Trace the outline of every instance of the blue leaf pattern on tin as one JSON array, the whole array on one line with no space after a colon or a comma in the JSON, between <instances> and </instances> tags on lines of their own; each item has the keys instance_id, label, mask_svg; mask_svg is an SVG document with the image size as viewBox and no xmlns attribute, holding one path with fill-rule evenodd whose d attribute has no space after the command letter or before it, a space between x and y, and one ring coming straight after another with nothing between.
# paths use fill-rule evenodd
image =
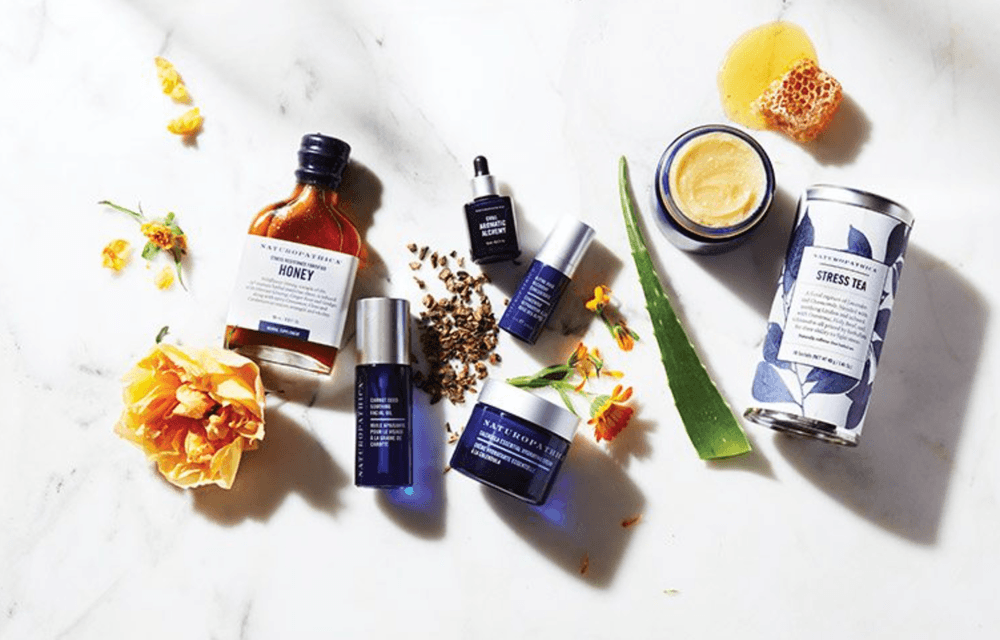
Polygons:
<instances>
[{"instance_id":1,"label":"blue leaf pattern on tin","mask_svg":"<svg viewBox=\"0 0 1000 640\"><path fill-rule=\"evenodd\" d=\"M884 343L883 341L878 339L874 339L871 346L874 354L875 362L877 363L879 362L881 353Z\"/></svg>"},{"instance_id":2,"label":"blue leaf pattern on tin","mask_svg":"<svg viewBox=\"0 0 1000 640\"><path fill-rule=\"evenodd\" d=\"M874 334L883 340L885 339L888 324L891 314L891 309L881 309L877 314L874 326Z\"/></svg>"},{"instance_id":3,"label":"blue leaf pattern on tin","mask_svg":"<svg viewBox=\"0 0 1000 640\"><path fill-rule=\"evenodd\" d=\"M857 385L846 394L852 401L845 420L845 428L849 430L857 428L865 414L872 388L872 384L869 378L871 366L871 360L867 360L861 380Z\"/></svg>"},{"instance_id":4,"label":"blue leaf pattern on tin","mask_svg":"<svg viewBox=\"0 0 1000 640\"><path fill-rule=\"evenodd\" d=\"M835 394L843 393L851 389L857 384L857 379L851 377L846 375L814 367L806 377L806 382L816 382L808 393Z\"/></svg>"},{"instance_id":5,"label":"blue leaf pattern on tin","mask_svg":"<svg viewBox=\"0 0 1000 640\"><path fill-rule=\"evenodd\" d=\"M864 233L850 225L848 237L848 252L871 259L872 257L872 248L870 243Z\"/></svg>"},{"instance_id":6,"label":"blue leaf pattern on tin","mask_svg":"<svg viewBox=\"0 0 1000 640\"><path fill-rule=\"evenodd\" d=\"M887 241L884 263L891 266L903 255L907 244L908 237L907 228L904 223L898 223L890 234Z\"/></svg>"},{"instance_id":7,"label":"blue leaf pattern on tin","mask_svg":"<svg viewBox=\"0 0 1000 640\"><path fill-rule=\"evenodd\" d=\"M757 401L778 403L785 402L796 402L778 374L776 369L765 362L759 362L757 368L752 389L752 395Z\"/></svg>"},{"instance_id":8,"label":"blue leaf pattern on tin","mask_svg":"<svg viewBox=\"0 0 1000 640\"><path fill-rule=\"evenodd\" d=\"M768 324L767 333L763 346L763 357L766 362L777 367L784 369L791 369L791 363L779 360L778 355L783 334L782 329L780 325L772 322Z\"/></svg>"},{"instance_id":9,"label":"blue leaf pattern on tin","mask_svg":"<svg viewBox=\"0 0 1000 640\"><path fill-rule=\"evenodd\" d=\"M799 269L805 247L812 246L814 239L814 227L807 212L796 230L787 252L785 268L782 276L784 293L787 295L798 276Z\"/></svg>"}]
</instances>

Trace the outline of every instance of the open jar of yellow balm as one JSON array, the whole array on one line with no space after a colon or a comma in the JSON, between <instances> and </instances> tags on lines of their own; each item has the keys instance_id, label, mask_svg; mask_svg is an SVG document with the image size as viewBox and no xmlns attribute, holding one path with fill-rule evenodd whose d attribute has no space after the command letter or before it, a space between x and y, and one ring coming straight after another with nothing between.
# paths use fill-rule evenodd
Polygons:
<instances>
[{"instance_id":1,"label":"open jar of yellow balm","mask_svg":"<svg viewBox=\"0 0 1000 640\"><path fill-rule=\"evenodd\" d=\"M651 196L656 221L660 229L673 244L683 250L698 253L721 253L739 244L764 218L772 202L775 186L773 168L765 151L752 137L737 129L723 125L706 125L686 131L668 146L658 162Z\"/></svg>"}]
</instances>

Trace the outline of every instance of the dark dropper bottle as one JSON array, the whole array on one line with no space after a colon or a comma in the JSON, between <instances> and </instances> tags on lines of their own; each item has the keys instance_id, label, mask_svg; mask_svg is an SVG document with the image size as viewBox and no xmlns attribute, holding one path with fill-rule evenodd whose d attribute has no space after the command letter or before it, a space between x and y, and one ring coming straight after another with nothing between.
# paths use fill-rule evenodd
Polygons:
<instances>
[{"instance_id":1,"label":"dark dropper bottle","mask_svg":"<svg viewBox=\"0 0 1000 640\"><path fill-rule=\"evenodd\" d=\"M472 180L473 200L465 205L465 213L469 232L471 257L476 264L485 264L516 259L520 254L517 237L514 210L511 197L499 195L494 178L490 173L487 160L484 156L477 156L473 162L475 175Z\"/></svg>"}]
</instances>

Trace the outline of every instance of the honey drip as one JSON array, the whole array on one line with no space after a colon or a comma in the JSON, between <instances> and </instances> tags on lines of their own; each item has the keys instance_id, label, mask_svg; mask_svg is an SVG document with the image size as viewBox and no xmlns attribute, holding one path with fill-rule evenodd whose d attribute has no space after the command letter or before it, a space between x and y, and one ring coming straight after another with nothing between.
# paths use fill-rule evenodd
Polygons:
<instances>
[{"instance_id":1,"label":"honey drip","mask_svg":"<svg viewBox=\"0 0 1000 640\"><path fill-rule=\"evenodd\" d=\"M745 33L730 48L721 66L718 76L718 85L723 106L727 116L735 122L753 129L763 129L767 126L762 117L753 110L751 105L771 84L794 66L796 62L805 58L817 62L816 53L812 43L803 29L789 22L774 22L763 25Z\"/></svg>"}]
</instances>

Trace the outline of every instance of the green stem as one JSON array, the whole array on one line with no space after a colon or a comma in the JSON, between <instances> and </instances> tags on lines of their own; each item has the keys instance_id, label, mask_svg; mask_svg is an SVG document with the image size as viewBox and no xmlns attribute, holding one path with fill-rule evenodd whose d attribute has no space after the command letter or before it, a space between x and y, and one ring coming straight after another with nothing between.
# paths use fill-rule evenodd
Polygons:
<instances>
[{"instance_id":1,"label":"green stem","mask_svg":"<svg viewBox=\"0 0 1000 640\"><path fill-rule=\"evenodd\" d=\"M107 200L98 201L98 204L108 206L116 210L127 214L131 216L139 222L144 222L146 221L143 215L139 212L134 211L116 204Z\"/></svg>"}]
</instances>

